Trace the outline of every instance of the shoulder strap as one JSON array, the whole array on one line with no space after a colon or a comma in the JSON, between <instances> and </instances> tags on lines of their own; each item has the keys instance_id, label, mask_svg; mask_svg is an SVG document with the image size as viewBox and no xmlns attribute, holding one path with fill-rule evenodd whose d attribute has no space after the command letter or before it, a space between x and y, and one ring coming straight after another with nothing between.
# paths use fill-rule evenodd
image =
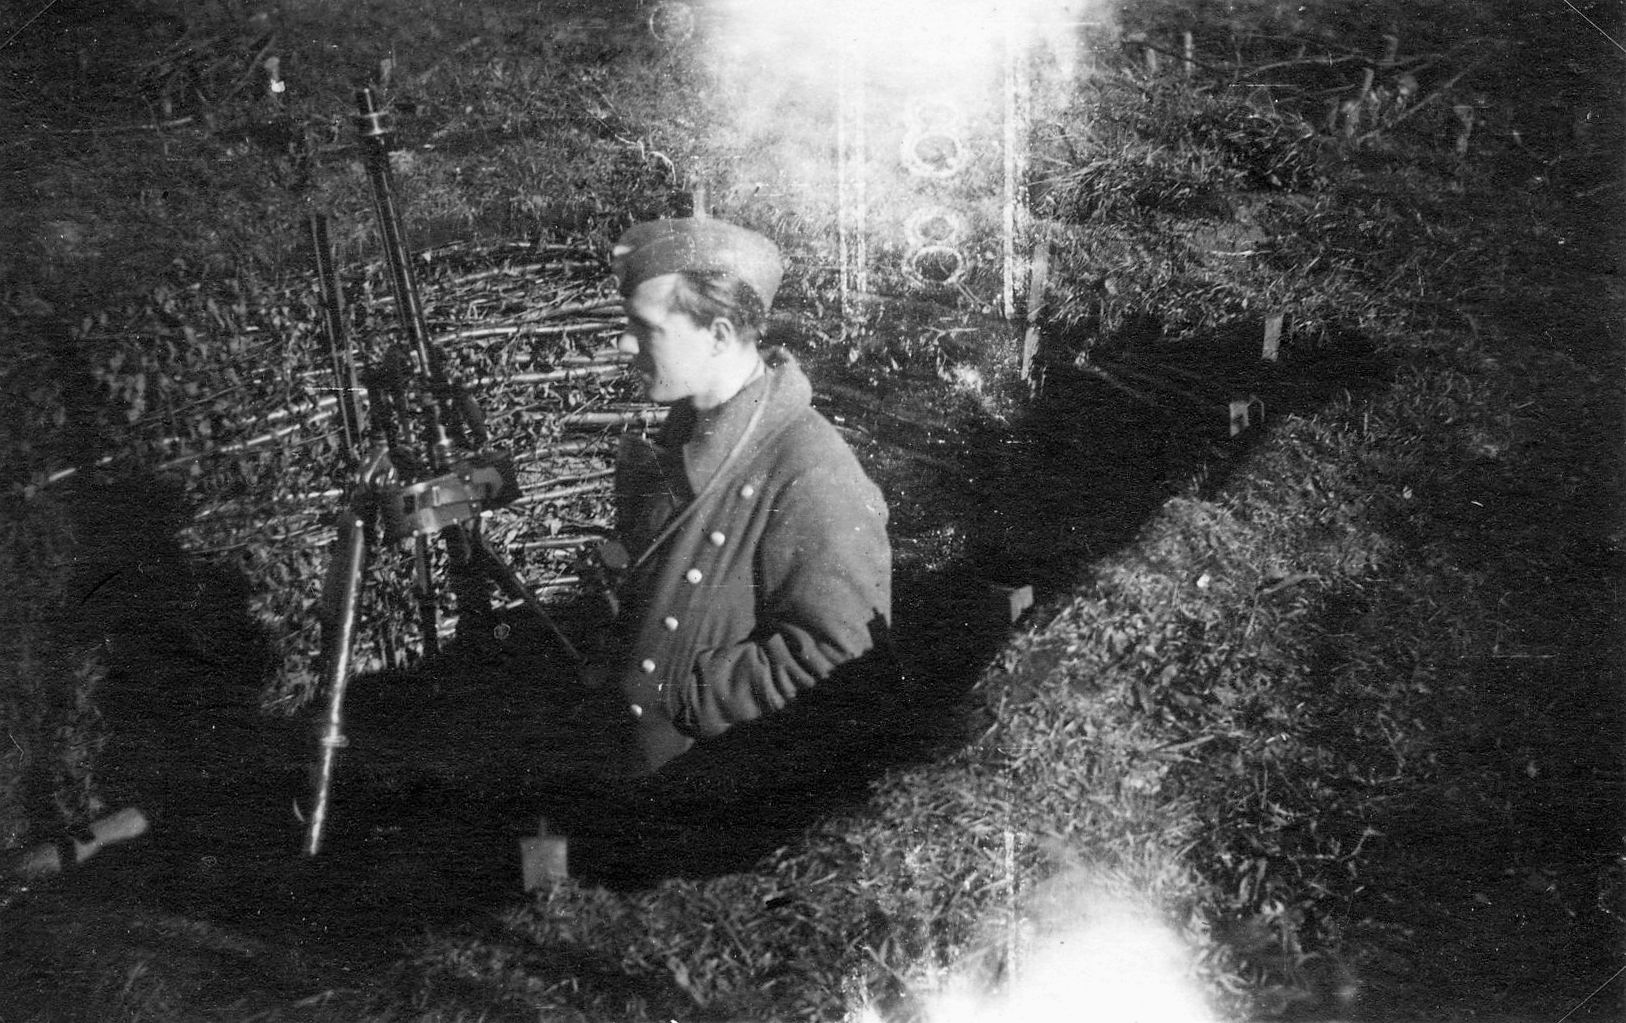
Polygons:
<instances>
[{"instance_id":1,"label":"shoulder strap","mask_svg":"<svg viewBox=\"0 0 1626 1023\"><path fill-rule=\"evenodd\" d=\"M740 459L746 448L747 443L753 435L764 417L772 384L771 377L762 399L754 410L741 435L717 469L694 498L681 510L671 518L645 549L631 567L635 570L639 568L691 518L702 502L720 490L730 471Z\"/></svg>"}]
</instances>

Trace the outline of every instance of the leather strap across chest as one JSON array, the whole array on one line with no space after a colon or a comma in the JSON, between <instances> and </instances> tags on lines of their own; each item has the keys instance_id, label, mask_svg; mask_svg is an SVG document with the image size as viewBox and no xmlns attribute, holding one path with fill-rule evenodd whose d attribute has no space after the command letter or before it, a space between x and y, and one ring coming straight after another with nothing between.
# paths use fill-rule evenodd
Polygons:
<instances>
[{"instance_id":1,"label":"leather strap across chest","mask_svg":"<svg viewBox=\"0 0 1626 1023\"><path fill-rule=\"evenodd\" d=\"M730 472L743 456L748 442L762 421L769 403L770 380L762 399L758 403L740 436L717 469L691 501L668 521L631 566L632 570L637 570L691 518L704 501L720 491Z\"/></svg>"}]
</instances>

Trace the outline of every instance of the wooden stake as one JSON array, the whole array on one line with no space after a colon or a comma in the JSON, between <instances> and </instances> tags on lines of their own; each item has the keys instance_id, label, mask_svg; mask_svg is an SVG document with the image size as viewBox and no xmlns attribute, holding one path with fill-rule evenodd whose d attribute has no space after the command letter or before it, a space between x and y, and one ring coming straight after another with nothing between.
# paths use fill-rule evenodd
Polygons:
<instances>
[{"instance_id":1,"label":"wooden stake","mask_svg":"<svg viewBox=\"0 0 1626 1023\"><path fill-rule=\"evenodd\" d=\"M840 285L841 304L844 322L851 322L863 316L859 299L869 291L867 247L867 201L866 72L862 44L855 41L843 52L838 77L837 143L838 181L838 258L841 270Z\"/></svg>"},{"instance_id":2,"label":"wooden stake","mask_svg":"<svg viewBox=\"0 0 1626 1023\"><path fill-rule=\"evenodd\" d=\"M1467 155L1476 119L1476 108L1470 104L1457 104L1453 106L1453 111L1459 123L1459 128L1455 144L1455 151L1459 158Z\"/></svg>"},{"instance_id":3,"label":"wooden stake","mask_svg":"<svg viewBox=\"0 0 1626 1023\"><path fill-rule=\"evenodd\" d=\"M1360 132L1372 92L1375 75L1374 68L1368 67L1363 70L1362 84L1355 98L1346 101L1342 104L1341 111L1343 115L1343 134L1349 138L1353 138Z\"/></svg>"},{"instance_id":4,"label":"wooden stake","mask_svg":"<svg viewBox=\"0 0 1626 1023\"><path fill-rule=\"evenodd\" d=\"M1255 395L1251 394L1244 398L1232 399L1229 403L1229 414L1230 436L1234 437L1246 430L1257 421L1262 422L1265 414L1264 403Z\"/></svg>"},{"instance_id":5,"label":"wooden stake","mask_svg":"<svg viewBox=\"0 0 1626 1023\"><path fill-rule=\"evenodd\" d=\"M1040 338L1040 318L1047 281L1051 247L1049 237L1045 236L1037 243L1032 261L1027 300L1026 327L1021 358L1021 375L1024 380L1032 382L1034 365Z\"/></svg>"},{"instance_id":6,"label":"wooden stake","mask_svg":"<svg viewBox=\"0 0 1626 1023\"><path fill-rule=\"evenodd\" d=\"M1030 112L1030 79L1024 40L1014 16L1006 24L1005 46L1006 50L1003 119L1002 271L1001 313L1006 322L1014 320L1016 314L1015 295L1019 273L1016 239L1027 218L1027 146Z\"/></svg>"},{"instance_id":7,"label":"wooden stake","mask_svg":"<svg viewBox=\"0 0 1626 1023\"><path fill-rule=\"evenodd\" d=\"M551 831L548 821L544 818L539 821L537 835L520 839L520 854L522 873L522 889L526 892L532 892L569 878L568 861L568 838Z\"/></svg>"},{"instance_id":8,"label":"wooden stake","mask_svg":"<svg viewBox=\"0 0 1626 1023\"><path fill-rule=\"evenodd\" d=\"M1250 424L1249 407L1249 399L1232 399L1229 403L1229 436L1234 437L1247 429Z\"/></svg>"},{"instance_id":9,"label":"wooden stake","mask_svg":"<svg viewBox=\"0 0 1626 1023\"><path fill-rule=\"evenodd\" d=\"M1009 920L1007 936L1006 991L1014 990L1019 981L1020 971L1020 930L1021 924L1019 900L1020 891L1016 869L1014 832L1008 828L1004 830L1004 868L1007 878L1009 901Z\"/></svg>"},{"instance_id":10,"label":"wooden stake","mask_svg":"<svg viewBox=\"0 0 1626 1023\"><path fill-rule=\"evenodd\" d=\"M1265 360L1274 362L1278 359L1280 339L1284 321L1284 314L1277 313L1266 317L1264 324L1264 328L1261 357Z\"/></svg>"}]
</instances>

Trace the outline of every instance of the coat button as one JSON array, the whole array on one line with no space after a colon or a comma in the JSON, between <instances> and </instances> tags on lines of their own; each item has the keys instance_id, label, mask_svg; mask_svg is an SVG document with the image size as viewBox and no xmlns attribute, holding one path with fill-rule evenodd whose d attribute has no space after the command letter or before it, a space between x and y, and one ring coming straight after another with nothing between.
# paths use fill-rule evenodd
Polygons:
<instances>
[{"instance_id":1,"label":"coat button","mask_svg":"<svg viewBox=\"0 0 1626 1023\"><path fill-rule=\"evenodd\" d=\"M638 718L642 716L643 712L642 706L637 704L630 704L629 709L633 717Z\"/></svg>"},{"instance_id":2,"label":"coat button","mask_svg":"<svg viewBox=\"0 0 1626 1023\"><path fill-rule=\"evenodd\" d=\"M739 493L742 498L747 499L754 497L756 490L752 484L747 483L741 487Z\"/></svg>"},{"instance_id":3,"label":"coat button","mask_svg":"<svg viewBox=\"0 0 1626 1023\"><path fill-rule=\"evenodd\" d=\"M709 536L709 540L712 545L718 547L723 546L726 541L726 535L720 531L713 531Z\"/></svg>"},{"instance_id":4,"label":"coat button","mask_svg":"<svg viewBox=\"0 0 1626 1023\"><path fill-rule=\"evenodd\" d=\"M697 584L701 582L703 578L703 573L697 568L691 568L685 575L686 580L692 584Z\"/></svg>"},{"instance_id":5,"label":"coat button","mask_svg":"<svg viewBox=\"0 0 1626 1023\"><path fill-rule=\"evenodd\" d=\"M652 659L644 659L640 665L641 670L647 674L653 673L657 667L656 662Z\"/></svg>"},{"instance_id":6,"label":"coat button","mask_svg":"<svg viewBox=\"0 0 1626 1023\"><path fill-rule=\"evenodd\" d=\"M671 616L666 616L662 622L663 626L668 632L676 631L680 624L678 618Z\"/></svg>"}]
</instances>

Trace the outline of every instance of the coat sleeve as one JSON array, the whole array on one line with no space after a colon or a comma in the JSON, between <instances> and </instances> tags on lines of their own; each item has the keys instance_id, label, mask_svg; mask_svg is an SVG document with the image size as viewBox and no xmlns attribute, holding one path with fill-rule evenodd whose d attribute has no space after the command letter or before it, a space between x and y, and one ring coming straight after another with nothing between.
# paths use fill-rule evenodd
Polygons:
<instances>
[{"instance_id":1,"label":"coat sleeve","mask_svg":"<svg viewBox=\"0 0 1626 1023\"><path fill-rule=\"evenodd\" d=\"M734 725L783 708L803 692L828 679L841 665L870 653L890 622L890 551L885 529L887 512L880 492L855 465L850 466L819 464L804 471L780 493L756 553L757 589L756 629L746 641L698 653L690 685L679 687L671 712L677 727L696 735L716 735Z\"/></svg>"}]
</instances>

